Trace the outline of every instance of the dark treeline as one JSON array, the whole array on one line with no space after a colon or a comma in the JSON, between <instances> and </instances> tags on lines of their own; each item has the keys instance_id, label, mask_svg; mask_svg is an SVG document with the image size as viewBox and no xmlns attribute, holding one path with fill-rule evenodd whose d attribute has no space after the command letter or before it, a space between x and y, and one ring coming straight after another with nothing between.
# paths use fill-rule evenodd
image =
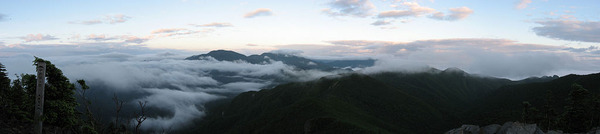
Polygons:
<instances>
[{"instance_id":1,"label":"dark treeline","mask_svg":"<svg viewBox=\"0 0 600 134\"><path fill-rule=\"evenodd\" d=\"M43 119L43 133L87 133L91 134L96 133L140 133L140 126L146 118L145 102L139 102L140 107L139 112L134 112L134 120L124 119L119 119L120 112L124 102L119 99L116 94L113 99L115 103L115 119L111 121L100 121L90 108L92 102L86 97L86 93L89 89L84 80L76 80L77 84L71 82L68 78L63 75L62 71L49 61L35 57L34 66L39 62L46 62L46 76ZM3 64L0 63L0 133L33 133L35 96L37 79L35 74L22 74L17 76L17 79L11 81Z\"/></svg>"},{"instance_id":2,"label":"dark treeline","mask_svg":"<svg viewBox=\"0 0 600 134\"><path fill-rule=\"evenodd\" d=\"M482 99L473 109L469 111L470 116L466 123L473 123L479 125L499 124L509 121L518 121L532 124L536 124L543 130L559 130L570 133L577 133L586 132L597 129L600 125L600 73L584 75L567 75L551 81L545 82L535 82L510 85L497 89Z\"/></svg>"},{"instance_id":3,"label":"dark treeline","mask_svg":"<svg viewBox=\"0 0 600 134\"><path fill-rule=\"evenodd\" d=\"M523 101L522 104L523 108L522 113L522 121L528 123L536 123L542 128L548 130L562 130L566 132L586 132L600 126L600 101L600 96L597 94L593 94L578 84L573 84L567 98L563 100L555 98L553 93L551 90L547 90L547 92L544 96L544 104L541 106L533 106L529 101ZM565 104L561 107L557 106L556 104Z\"/></svg>"},{"instance_id":4,"label":"dark treeline","mask_svg":"<svg viewBox=\"0 0 600 134\"><path fill-rule=\"evenodd\" d=\"M198 132L221 133L283 133L318 132L381 133L442 133L465 124L481 125L500 124L511 121L525 122L529 124L536 124L545 130L559 130L570 133L588 132L600 126L600 74L578 75L570 75L549 79L545 77L539 78L544 80L527 79L520 81L473 76L459 71L428 72L407 74L403 73L385 73L370 75L354 74L340 77L324 78L314 81L283 84L274 88L242 93L229 102L208 111L206 116L188 133Z\"/></svg>"}]
</instances>

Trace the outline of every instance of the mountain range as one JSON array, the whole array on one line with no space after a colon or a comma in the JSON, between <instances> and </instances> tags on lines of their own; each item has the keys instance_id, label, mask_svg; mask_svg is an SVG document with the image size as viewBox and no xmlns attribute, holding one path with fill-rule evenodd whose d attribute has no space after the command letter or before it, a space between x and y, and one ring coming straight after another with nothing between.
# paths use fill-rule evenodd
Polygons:
<instances>
[{"instance_id":1,"label":"mountain range","mask_svg":"<svg viewBox=\"0 0 600 134\"><path fill-rule=\"evenodd\" d=\"M443 70L429 68L421 72L382 72L370 74L351 72L321 78L317 80L302 82L293 82L262 90L245 92L234 97L210 104L207 108L207 116L196 121L194 127L181 132L236 133L416 133L441 133L466 123L485 125L517 120L521 119L522 102L529 101L534 105L539 106L543 103L545 93L550 91L555 93L557 99L564 99L568 97L570 86L574 84L580 84L593 93L600 91L600 74L533 77L521 80L513 80L470 74L457 68L450 68ZM185 58L191 60L209 56L217 60L223 60L232 61L239 60L255 64L260 64L272 59L304 69L321 69L336 68L317 61L291 55L266 53L259 55L246 56L230 51L220 50ZM553 105L559 109L565 102L561 102ZM307 64L311 62L318 63L312 67Z\"/></svg>"},{"instance_id":2,"label":"mountain range","mask_svg":"<svg viewBox=\"0 0 600 134\"><path fill-rule=\"evenodd\" d=\"M208 116L199 121L194 131L214 133L363 133L442 133L464 123L473 123L485 125L520 119L522 107L520 102L531 101L535 105L539 105L546 90L551 90L556 93L559 99L565 99L569 89L567 85L578 83L596 93L599 89L600 74L580 75L572 75L551 79L547 77L541 78L535 82L513 81L506 79L476 76L452 69L443 71L432 69L432 72L412 73L399 73L389 72L367 75L355 73L332 77L326 77L313 81L283 84L271 89L266 89L242 93L230 101L208 111Z\"/></svg>"},{"instance_id":3,"label":"mountain range","mask_svg":"<svg viewBox=\"0 0 600 134\"><path fill-rule=\"evenodd\" d=\"M330 71L336 69L344 68L367 67L374 65L375 60L371 59L361 60L327 60L309 59L299 56L291 54L275 53L269 53L269 52L258 55L252 55L246 56L242 54L232 51L226 50L215 50L205 54L196 55L185 58L185 60L201 60L209 58L209 57L219 61L242 61L247 62L253 64L265 64L278 61L282 62L287 65L293 66L299 69L307 70L310 69L316 69L326 71Z\"/></svg>"},{"instance_id":4,"label":"mountain range","mask_svg":"<svg viewBox=\"0 0 600 134\"><path fill-rule=\"evenodd\" d=\"M169 82L153 85L143 84L141 90L182 93L190 94L198 92L218 96L219 99L200 101L189 100L171 101L182 98L161 99L154 102L158 107L150 107L153 112L149 118L177 122L161 126L175 125L174 133L360 133L442 133L465 124L481 125L498 124L509 121L518 121L522 120L523 102L527 101L538 108L545 103L545 94L549 91L553 92L556 100L566 100L573 84L578 84L596 94L600 91L600 74L533 77L521 80L512 80L468 73L458 68L439 69L427 67L413 71L400 71L366 72L352 70L356 68L367 68L375 65L375 60L333 60L311 59L292 54L268 53L247 56L233 51L223 50L216 50L208 53L191 56L176 63L189 64L184 72L193 76L173 80L186 80L196 76L214 80L216 84L192 84L199 81L189 80L185 85ZM143 98L154 99L146 94L132 93L119 95L124 98ZM559 112L567 110L563 107L567 102L559 101L552 106ZM91 88L112 88L103 83L90 83ZM97 105L100 109L111 109L111 103ZM149 92L156 96L169 94ZM110 115L101 119L111 120ZM191 111L199 114L184 114ZM147 132L158 131L149 128ZM181 105L172 109L173 104ZM150 123L166 122L158 120ZM128 113L135 110L129 108ZM170 102L162 105L164 101Z\"/></svg>"}]
</instances>

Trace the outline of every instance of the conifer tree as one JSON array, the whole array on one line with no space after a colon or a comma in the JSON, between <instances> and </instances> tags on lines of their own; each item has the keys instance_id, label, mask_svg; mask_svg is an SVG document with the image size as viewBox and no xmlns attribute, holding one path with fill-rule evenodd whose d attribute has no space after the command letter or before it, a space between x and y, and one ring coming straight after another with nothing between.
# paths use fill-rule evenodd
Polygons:
<instances>
[{"instance_id":1,"label":"conifer tree","mask_svg":"<svg viewBox=\"0 0 600 134\"><path fill-rule=\"evenodd\" d=\"M551 90L547 90L545 97L545 103L543 107L543 117L542 121L540 125L546 128L547 131L553 129L557 122L557 114L555 110L552 105L553 103L554 105L554 98L553 94Z\"/></svg>"},{"instance_id":2,"label":"conifer tree","mask_svg":"<svg viewBox=\"0 0 600 134\"><path fill-rule=\"evenodd\" d=\"M34 65L40 62L46 62L46 79L47 81L45 89L44 114L44 124L46 125L60 127L64 129L71 129L71 127L77 124L79 120L76 109L75 109L78 104L75 99L74 94L76 89L74 84L69 82L68 78L63 75L62 71L49 61L36 57L35 56ZM34 85L36 81L32 81Z\"/></svg>"},{"instance_id":3,"label":"conifer tree","mask_svg":"<svg viewBox=\"0 0 600 134\"><path fill-rule=\"evenodd\" d=\"M8 90L10 87L10 79L9 79L7 74L6 71L5 67L1 62L0 65L0 91L1 89L0 93L0 97L3 97L6 90Z\"/></svg>"},{"instance_id":4,"label":"conifer tree","mask_svg":"<svg viewBox=\"0 0 600 134\"><path fill-rule=\"evenodd\" d=\"M527 101L523 101L522 103L523 107L522 114L522 121L525 123L527 123L528 120L530 120L530 110L531 104Z\"/></svg>"},{"instance_id":5,"label":"conifer tree","mask_svg":"<svg viewBox=\"0 0 600 134\"><path fill-rule=\"evenodd\" d=\"M565 106L566 112L564 116L566 128L565 131L570 132L585 132L591 127L588 123L590 119L587 114L589 110L588 105L588 101L589 91L578 84L572 84L571 90L569 94L569 98L567 98L568 103L566 107Z\"/></svg>"}]
</instances>

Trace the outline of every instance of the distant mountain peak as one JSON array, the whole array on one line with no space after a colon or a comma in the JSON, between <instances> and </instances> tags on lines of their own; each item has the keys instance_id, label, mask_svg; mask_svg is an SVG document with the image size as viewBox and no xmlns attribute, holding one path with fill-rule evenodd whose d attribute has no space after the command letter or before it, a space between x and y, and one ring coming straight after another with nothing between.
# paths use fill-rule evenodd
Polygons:
<instances>
[{"instance_id":1,"label":"distant mountain peak","mask_svg":"<svg viewBox=\"0 0 600 134\"><path fill-rule=\"evenodd\" d=\"M245 55L238 53L234 51L226 50L213 50L208 53L204 54L191 56L185 59L188 60L198 60L202 58L203 57L211 57L217 60L222 61L229 61L242 60L246 60L247 58Z\"/></svg>"},{"instance_id":2,"label":"distant mountain peak","mask_svg":"<svg viewBox=\"0 0 600 134\"><path fill-rule=\"evenodd\" d=\"M234 51L228 50L219 49L221 50L215 50L211 51L208 53L206 54L212 54L223 53L236 54L243 55Z\"/></svg>"},{"instance_id":3,"label":"distant mountain peak","mask_svg":"<svg viewBox=\"0 0 600 134\"><path fill-rule=\"evenodd\" d=\"M444 73L456 73L467 74L466 72L456 67L452 67L448 68L441 72Z\"/></svg>"}]
</instances>

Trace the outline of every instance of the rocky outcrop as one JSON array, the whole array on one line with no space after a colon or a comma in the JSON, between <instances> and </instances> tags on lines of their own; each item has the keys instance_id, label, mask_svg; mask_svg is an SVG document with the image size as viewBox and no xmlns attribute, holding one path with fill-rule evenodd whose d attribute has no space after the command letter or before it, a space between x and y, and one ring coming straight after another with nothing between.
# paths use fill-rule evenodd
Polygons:
<instances>
[{"instance_id":1,"label":"rocky outcrop","mask_svg":"<svg viewBox=\"0 0 600 134\"><path fill-rule=\"evenodd\" d=\"M497 132L502 126L497 124L490 124L492 125L488 125L483 127L482 128L480 132L486 134L492 134Z\"/></svg>"},{"instance_id":2,"label":"rocky outcrop","mask_svg":"<svg viewBox=\"0 0 600 134\"><path fill-rule=\"evenodd\" d=\"M480 127L475 125L463 125L459 128L457 128L449 131L444 134L478 134L480 131Z\"/></svg>"},{"instance_id":3,"label":"rocky outcrop","mask_svg":"<svg viewBox=\"0 0 600 134\"><path fill-rule=\"evenodd\" d=\"M506 122L500 129L497 133L502 134L544 134L544 132L535 124L530 124L515 122Z\"/></svg>"},{"instance_id":4,"label":"rocky outcrop","mask_svg":"<svg viewBox=\"0 0 600 134\"><path fill-rule=\"evenodd\" d=\"M444 134L544 134L544 132L535 124L530 124L515 122L506 122L501 126L497 124L488 125L481 128L479 126L473 125L463 125L459 128L453 129L449 131L448 131Z\"/></svg>"}]
</instances>

